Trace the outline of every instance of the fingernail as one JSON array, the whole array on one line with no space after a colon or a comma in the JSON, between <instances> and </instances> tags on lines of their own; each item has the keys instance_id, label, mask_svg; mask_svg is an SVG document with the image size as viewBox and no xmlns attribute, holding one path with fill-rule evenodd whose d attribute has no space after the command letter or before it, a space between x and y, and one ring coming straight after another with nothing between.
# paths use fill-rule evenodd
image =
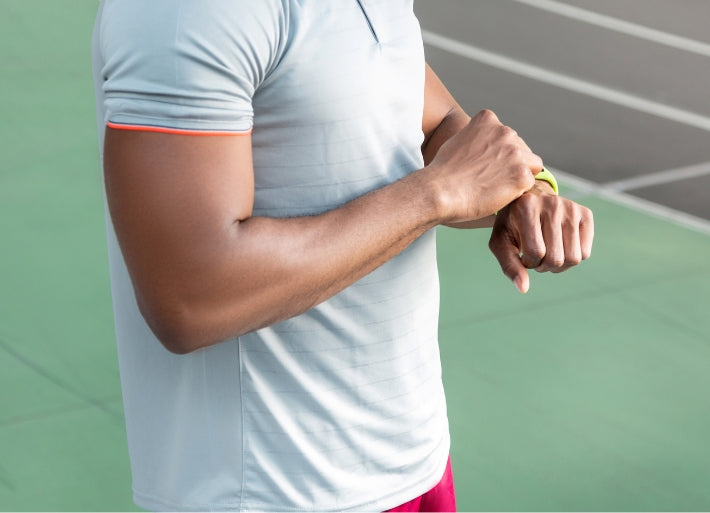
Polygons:
<instances>
[{"instance_id":1,"label":"fingernail","mask_svg":"<svg viewBox=\"0 0 710 513\"><path fill-rule=\"evenodd\" d=\"M516 287L520 292L524 294L526 292L523 288L523 281L521 276L516 276L513 280L514 283Z\"/></svg>"}]
</instances>

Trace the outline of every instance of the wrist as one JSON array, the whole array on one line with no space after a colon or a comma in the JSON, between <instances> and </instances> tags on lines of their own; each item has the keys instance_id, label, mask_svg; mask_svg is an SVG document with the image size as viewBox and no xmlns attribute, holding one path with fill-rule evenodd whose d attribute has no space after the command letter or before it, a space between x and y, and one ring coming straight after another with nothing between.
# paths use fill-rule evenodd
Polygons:
<instances>
[{"instance_id":1,"label":"wrist","mask_svg":"<svg viewBox=\"0 0 710 513\"><path fill-rule=\"evenodd\" d=\"M548 190L548 188L541 184L546 183L553 190L556 195L560 194L558 184L553 174L545 168L543 167L541 172L535 176L536 184L538 189L542 186L543 189Z\"/></svg>"},{"instance_id":2,"label":"wrist","mask_svg":"<svg viewBox=\"0 0 710 513\"><path fill-rule=\"evenodd\" d=\"M425 214L425 218L429 224L433 226L445 223L450 220L450 215L452 199L447 192L445 184L441 179L442 174L431 165L425 167L411 174L406 178L414 189L414 193L420 204L421 211Z\"/></svg>"}]
</instances>

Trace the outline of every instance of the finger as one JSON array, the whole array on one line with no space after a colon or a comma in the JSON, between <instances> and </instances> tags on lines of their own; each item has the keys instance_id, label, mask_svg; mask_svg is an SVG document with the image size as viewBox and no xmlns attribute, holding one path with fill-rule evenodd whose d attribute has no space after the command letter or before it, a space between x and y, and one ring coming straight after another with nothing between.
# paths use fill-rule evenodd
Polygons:
<instances>
[{"instance_id":1,"label":"finger","mask_svg":"<svg viewBox=\"0 0 710 513\"><path fill-rule=\"evenodd\" d=\"M540 214L531 202L524 202L521 207L523 211L516 217L520 242L521 261L524 267L531 269L537 268L541 263L546 254L546 244L543 235Z\"/></svg>"},{"instance_id":2,"label":"finger","mask_svg":"<svg viewBox=\"0 0 710 513\"><path fill-rule=\"evenodd\" d=\"M559 213L556 212L542 222L542 231L545 243L545 254L540 264L535 270L539 272L544 272L558 270L564 266L565 257L563 236L562 229L562 224Z\"/></svg>"},{"instance_id":3,"label":"finger","mask_svg":"<svg viewBox=\"0 0 710 513\"><path fill-rule=\"evenodd\" d=\"M499 231L494 230L488 246L498 261L505 276L509 278L520 292L524 294L529 290L529 276L527 270L523 265L519 256L519 248L511 240L507 235Z\"/></svg>"},{"instance_id":4,"label":"finger","mask_svg":"<svg viewBox=\"0 0 710 513\"><path fill-rule=\"evenodd\" d=\"M563 228L564 254L564 265L558 269L551 269L552 272L563 272L570 268L579 264L582 260L582 253L580 239L580 229L579 231L580 222L579 217L575 215L573 222L566 224Z\"/></svg>"},{"instance_id":5,"label":"finger","mask_svg":"<svg viewBox=\"0 0 710 513\"><path fill-rule=\"evenodd\" d=\"M594 233L594 223L592 211L583 206L582 215L579 226L579 233L581 252L582 259L584 260L588 259L591 255Z\"/></svg>"}]
</instances>

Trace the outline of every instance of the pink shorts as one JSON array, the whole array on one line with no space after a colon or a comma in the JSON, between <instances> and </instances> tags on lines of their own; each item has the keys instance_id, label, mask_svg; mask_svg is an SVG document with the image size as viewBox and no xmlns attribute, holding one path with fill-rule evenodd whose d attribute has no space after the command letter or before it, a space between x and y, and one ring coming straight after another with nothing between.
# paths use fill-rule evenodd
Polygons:
<instances>
[{"instance_id":1,"label":"pink shorts","mask_svg":"<svg viewBox=\"0 0 710 513\"><path fill-rule=\"evenodd\" d=\"M453 477L452 472L450 459L449 457L443 477L435 487L422 495L408 502L386 511L395 512L456 512L456 501Z\"/></svg>"}]
</instances>

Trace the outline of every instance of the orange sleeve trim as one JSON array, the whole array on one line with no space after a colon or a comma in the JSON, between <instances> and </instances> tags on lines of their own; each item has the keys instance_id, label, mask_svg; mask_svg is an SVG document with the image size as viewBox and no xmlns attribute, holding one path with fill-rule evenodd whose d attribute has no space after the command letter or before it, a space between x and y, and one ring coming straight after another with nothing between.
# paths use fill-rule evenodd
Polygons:
<instances>
[{"instance_id":1,"label":"orange sleeve trim","mask_svg":"<svg viewBox=\"0 0 710 513\"><path fill-rule=\"evenodd\" d=\"M133 131L153 132L169 134L207 136L243 136L251 134L251 128L247 131L228 131L206 130L200 130L180 129L146 125L136 125L107 122L107 126L113 129Z\"/></svg>"}]
</instances>

